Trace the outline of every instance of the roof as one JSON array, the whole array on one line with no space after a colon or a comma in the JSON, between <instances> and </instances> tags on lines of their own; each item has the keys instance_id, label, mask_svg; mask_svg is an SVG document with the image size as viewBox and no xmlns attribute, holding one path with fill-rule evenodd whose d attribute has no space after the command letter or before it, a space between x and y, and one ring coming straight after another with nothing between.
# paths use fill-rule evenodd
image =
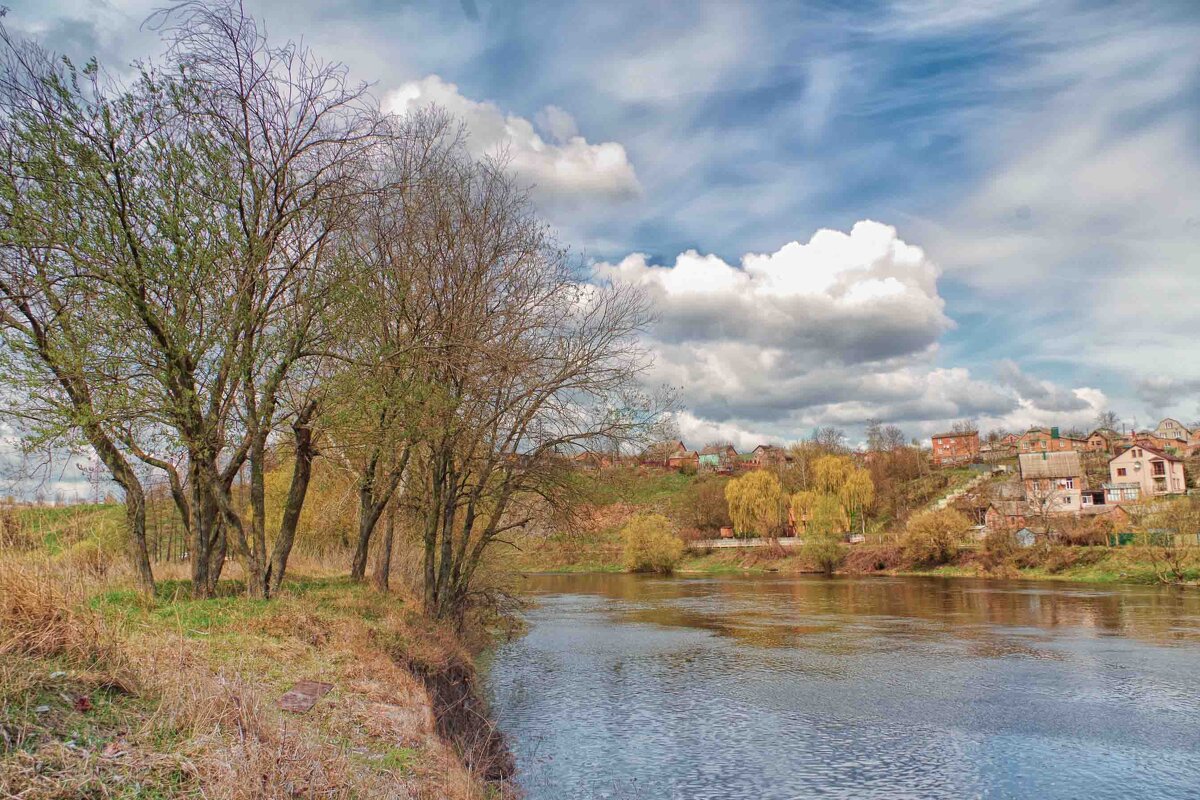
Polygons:
<instances>
[{"instance_id":1,"label":"roof","mask_svg":"<svg viewBox=\"0 0 1200 800\"><path fill-rule=\"evenodd\" d=\"M686 451L686 447L681 440L660 442L652 444L646 448L642 455L643 458L653 458L664 459L680 451Z\"/></svg>"},{"instance_id":2,"label":"roof","mask_svg":"<svg viewBox=\"0 0 1200 800\"><path fill-rule=\"evenodd\" d=\"M964 431L954 432L936 433L931 435L931 439L960 437L971 436L978 436L980 432L976 431Z\"/></svg>"},{"instance_id":3,"label":"roof","mask_svg":"<svg viewBox=\"0 0 1200 800\"><path fill-rule=\"evenodd\" d=\"M1019 459L1021 474L1023 479L1079 477L1082 473L1081 463L1078 451L1071 450L1067 451L1020 454Z\"/></svg>"},{"instance_id":4,"label":"roof","mask_svg":"<svg viewBox=\"0 0 1200 800\"><path fill-rule=\"evenodd\" d=\"M1175 462L1182 462L1183 459L1146 445L1140 442L1136 442L1133 446L1109 460L1110 463L1115 460L1123 457L1129 453L1135 448L1141 449L1156 457Z\"/></svg>"},{"instance_id":5,"label":"roof","mask_svg":"<svg viewBox=\"0 0 1200 800\"><path fill-rule=\"evenodd\" d=\"M1087 438L1091 438L1093 436L1099 435L1105 438L1120 437L1120 434L1110 428L1102 427L1096 429L1089 433Z\"/></svg>"}]
</instances>

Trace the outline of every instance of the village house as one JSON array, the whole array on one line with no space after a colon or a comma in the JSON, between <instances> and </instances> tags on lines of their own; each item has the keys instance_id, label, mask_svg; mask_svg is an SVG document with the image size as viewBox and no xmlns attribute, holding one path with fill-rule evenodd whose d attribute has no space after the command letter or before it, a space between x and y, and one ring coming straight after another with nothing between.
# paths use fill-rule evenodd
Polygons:
<instances>
[{"instance_id":1,"label":"village house","mask_svg":"<svg viewBox=\"0 0 1200 800\"><path fill-rule=\"evenodd\" d=\"M1025 492L1026 504L1031 513L1078 513L1083 504L1082 496L1086 486L1086 477L1082 467L1079 453L1075 451L1020 454L1019 459L1020 473Z\"/></svg>"},{"instance_id":2,"label":"village house","mask_svg":"<svg viewBox=\"0 0 1200 800\"><path fill-rule=\"evenodd\" d=\"M1139 443L1109 461L1110 482L1105 484L1107 503L1127 503L1158 496L1182 493L1186 491L1186 481L1183 462L1179 457Z\"/></svg>"},{"instance_id":3,"label":"village house","mask_svg":"<svg viewBox=\"0 0 1200 800\"><path fill-rule=\"evenodd\" d=\"M1177 420L1170 418L1165 418L1161 420L1153 431L1154 435L1166 440L1179 440L1185 442L1190 438L1191 432L1188 428Z\"/></svg>"},{"instance_id":4,"label":"village house","mask_svg":"<svg viewBox=\"0 0 1200 800\"><path fill-rule=\"evenodd\" d=\"M1118 506L1107 504L1105 490L1089 488L1079 452L1021 454L1019 458L1021 470L1020 480L999 484L993 488L993 495L985 515L985 527L990 530L1003 529L1015 530L1031 525L1047 516L1104 517L1116 525L1129 522L1129 515Z\"/></svg>"},{"instance_id":5,"label":"village house","mask_svg":"<svg viewBox=\"0 0 1200 800\"><path fill-rule=\"evenodd\" d=\"M1125 438L1116 449L1116 453L1122 453L1133 447L1146 447L1176 456L1185 456L1187 449L1187 441L1181 440L1164 438L1150 431L1144 431L1135 433Z\"/></svg>"},{"instance_id":6,"label":"village house","mask_svg":"<svg viewBox=\"0 0 1200 800\"><path fill-rule=\"evenodd\" d=\"M1087 440L1061 435L1058 427L1034 427L1022 434L1018 442L1018 452L1023 453L1032 453L1082 451L1087 449Z\"/></svg>"},{"instance_id":7,"label":"village house","mask_svg":"<svg viewBox=\"0 0 1200 800\"><path fill-rule=\"evenodd\" d=\"M591 452L582 452L575 455L572 460L575 466L582 469L593 470L597 470L606 469L613 465L612 457L606 454Z\"/></svg>"},{"instance_id":8,"label":"village house","mask_svg":"<svg viewBox=\"0 0 1200 800\"><path fill-rule=\"evenodd\" d=\"M792 459L784 448L775 445L761 444L748 454L749 458L744 460L749 467L756 469L781 466Z\"/></svg>"},{"instance_id":9,"label":"village house","mask_svg":"<svg viewBox=\"0 0 1200 800\"><path fill-rule=\"evenodd\" d=\"M1024 500L996 499L991 501L985 515L985 527L989 530L1000 530L1005 529L1014 530L1025 526L1028 507Z\"/></svg>"},{"instance_id":10,"label":"village house","mask_svg":"<svg viewBox=\"0 0 1200 800\"><path fill-rule=\"evenodd\" d=\"M1109 453L1113 452L1116 445L1121 440L1121 435L1117 432L1109 428L1102 428L1094 429L1089 435L1086 440L1086 449L1088 452L1105 453Z\"/></svg>"},{"instance_id":11,"label":"village house","mask_svg":"<svg viewBox=\"0 0 1200 800\"><path fill-rule=\"evenodd\" d=\"M686 450L678 451L669 456L667 466L671 469L683 469L687 468L698 469L699 465L699 453L694 450Z\"/></svg>"},{"instance_id":12,"label":"village house","mask_svg":"<svg viewBox=\"0 0 1200 800\"><path fill-rule=\"evenodd\" d=\"M652 444L644 450L639 459L639 463L644 466L649 466L667 468L673 458L677 459L689 452L685 444L680 439Z\"/></svg>"},{"instance_id":13,"label":"village house","mask_svg":"<svg viewBox=\"0 0 1200 800\"><path fill-rule=\"evenodd\" d=\"M725 445L711 445L700 451L698 459L700 469L711 471L731 471L738 462L738 453L732 445Z\"/></svg>"},{"instance_id":14,"label":"village house","mask_svg":"<svg viewBox=\"0 0 1200 800\"><path fill-rule=\"evenodd\" d=\"M931 453L933 465L937 467L971 463L980 458L980 443L978 431L969 431L965 432L951 432L935 434L931 437L932 446Z\"/></svg>"}]
</instances>

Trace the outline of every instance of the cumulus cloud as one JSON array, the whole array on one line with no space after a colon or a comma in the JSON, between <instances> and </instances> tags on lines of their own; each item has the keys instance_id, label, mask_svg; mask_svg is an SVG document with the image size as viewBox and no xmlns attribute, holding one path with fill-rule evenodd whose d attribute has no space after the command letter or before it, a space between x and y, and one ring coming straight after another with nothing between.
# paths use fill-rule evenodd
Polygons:
<instances>
[{"instance_id":1,"label":"cumulus cloud","mask_svg":"<svg viewBox=\"0 0 1200 800\"><path fill-rule=\"evenodd\" d=\"M736 346L729 355L741 361L737 347L753 347L760 367L794 371L824 364L876 361L926 350L952 325L936 288L937 270L921 249L901 241L892 227L872 221L858 222L849 233L820 229L806 245L794 241L769 254L746 254L737 267L716 256L687 251L679 255L672 266L653 265L644 254L633 254L615 264L601 263L597 272L604 278L645 287L662 315L654 336L665 343L679 345L728 342Z\"/></svg>"},{"instance_id":2,"label":"cumulus cloud","mask_svg":"<svg viewBox=\"0 0 1200 800\"><path fill-rule=\"evenodd\" d=\"M849 233L821 229L806 242L793 241L770 253L746 253L735 266L718 256L686 251L670 265L653 264L644 254L633 254L615 263L597 264L598 279L639 286L647 293L659 317L650 335L656 361L653 379L679 388L690 414L682 428L738 441L757 437L793 438L820 424L855 424L872 417L903 421L1011 411L1017 400L997 388L972 379L965 369L939 369L932 363L940 336L953 327L937 289L938 270L919 247L904 242L892 226L868 220L855 224Z\"/></svg>"},{"instance_id":3,"label":"cumulus cloud","mask_svg":"<svg viewBox=\"0 0 1200 800\"><path fill-rule=\"evenodd\" d=\"M939 339L953 327L938 289L939 270L922 249L902 240L894 227L868 220L856 223L848 233L821 229L805 243L794 241L770 253L749 253L733 264L718 256L685 251L668 264L657 264L641 253L595 267L598 279L637 285L646 292L659 316L649 336L656 361L652 379L678 388L687 411L678 419L680 431L690 443L725 438L740 446L762 441L795 440L821 425L836 425L854 431L872 418L906 426L910 433L926 434L956 418L973 417L988 425L1020 429L1032 424L1085 425L1108 400L1101 391L1084 387L1069 389L1029 375L1011 360L997 363L995 380L975 377L968 368L939 365Z\"/></svg>"},{"instance_id":4,"label":"cumulus cloud","mask_svg":"<svg viewBox=\"0 0 1200 800\"><path fill-rule=\"evenodd\" d=\"M388 93L383 100L385 109L399 114L436 104L463 121L468 131L468 148L477 155L505 155L516 174L534 185L536 194L545 199L564 199L582 197L618 200L636 196L640 189L635 170L622 145L616 142L591 143L579 133L574 119L568 112L555 106L547 106L537 116L540 133L533 123L521 116L504 113L495 103L470 99L461 94L457 86L431 74L420 80L410 82Z\"/></svg>"}]
</instances>

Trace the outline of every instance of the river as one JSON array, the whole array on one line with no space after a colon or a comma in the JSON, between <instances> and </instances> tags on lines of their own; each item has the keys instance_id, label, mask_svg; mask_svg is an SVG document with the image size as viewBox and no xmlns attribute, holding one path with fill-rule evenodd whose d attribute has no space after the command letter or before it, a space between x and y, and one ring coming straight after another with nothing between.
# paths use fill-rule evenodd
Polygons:
<instances>
[{"instance_id":1,"label":"river","mask_svg":"<svg viewBox=\"0 0 1200 800\"><path fill-rule=\"evenodd\" d=\"M626 575L562 575L524 578L534 602L527 614L528 631L495 650L488 673L494 711L517 757L518 779L531 800L669 798L1047 798L1200 798L1200 593L1193 589L919 578L720 577L660 578Z\"/></svg>"}]
</instances>

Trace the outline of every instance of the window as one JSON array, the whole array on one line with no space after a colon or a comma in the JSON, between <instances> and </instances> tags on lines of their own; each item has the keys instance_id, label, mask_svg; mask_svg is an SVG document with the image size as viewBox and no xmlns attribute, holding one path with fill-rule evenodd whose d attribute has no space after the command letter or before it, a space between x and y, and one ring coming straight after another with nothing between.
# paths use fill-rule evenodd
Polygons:
<instances>
[{"instance_id":1,"label":"window","mask_svg":"<svg viewBox=\"0 0 1200 800\"><path fill-rule=\"evenodd\" d=\"M1082 505L1089 506L1093 505L1093 499L1091 495L1083 495L1081 499Z\"/></svg>"},{"instance_id":2,"label":"window","mask_svg":"<svg viewBox=\"0 0 1200 800\"><path fill-rule=\"evenodd\" d=\"M1152 464L1152 473L1156 476L1165 476L1166 472L1165 467L1165 463L1162 461L1154 461Z\"/></svg>"},{"instance_id":3,"label":"window","mask_svg":"<svg viewBox=\"0 0 1200 800\"><path fill-rule=\"evenodd\" d=\"M1127 469L1125 468L1118 468L1117 470L1117 474L1119 477L1123 477L1127 475Z\"/></svg>"}]
</instances>

